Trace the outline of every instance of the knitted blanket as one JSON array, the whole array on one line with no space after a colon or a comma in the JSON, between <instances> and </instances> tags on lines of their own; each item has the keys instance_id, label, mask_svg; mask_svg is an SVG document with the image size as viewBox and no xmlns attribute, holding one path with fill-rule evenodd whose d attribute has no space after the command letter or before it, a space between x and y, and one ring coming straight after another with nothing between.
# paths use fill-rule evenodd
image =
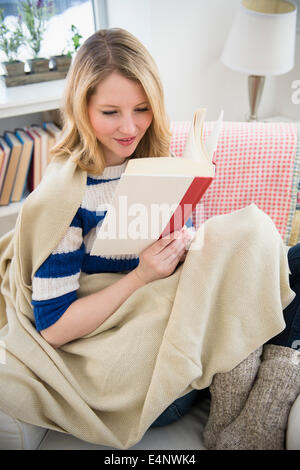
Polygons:
<instances>
[{"instance_id":1,"label":"knitted blanket","mask_svg":"<svg viewBox=\"0 0 300 470\"><path fill-rule=\"evenodd\" d=\"M295 294L289 287L289 269L287 259L287 249L271 218L253 204L229 214L212 217L200 227L184 263L170 277L152 282L133 293L116 312L92 333L56 349L52 348L35 329L31 300L31 284L34 273L59 242L70 223L81 201L86 181L86 173L77 168L71 160L52 162L38 189L28 197L19 216L15 230L0 239L0 344L2 348L0 368L0 409L15 418L50 429L70 433L83 440L120 449L130 448L139 441L152 423L174 400L192 390L208 387L215 373L229 371L254 350L284 328L282 311L293 299ZM113 283L126 274L81 275L79 296L85 296Z\"/></svg>"}]
</instances>

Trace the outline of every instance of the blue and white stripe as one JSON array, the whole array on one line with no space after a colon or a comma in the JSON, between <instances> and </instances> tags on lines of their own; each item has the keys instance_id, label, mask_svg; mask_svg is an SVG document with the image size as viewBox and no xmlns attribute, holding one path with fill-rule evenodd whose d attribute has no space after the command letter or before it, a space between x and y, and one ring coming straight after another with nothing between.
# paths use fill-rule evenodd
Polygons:
<instances>
[{"instance_id":1,"label":"blue and white stripe","mask_svg":"<svg viewBox=\"0 0 300 470\"><path fill-rule=\"evenodd\" d=\"M95 239L97 225L105 216L106 211L97 214L97 208L110 204L121 175L125 169L127 162L123 164L106 168L100 176L89 175L83 200L68 229L63 238L52 253L39 268L35 274L32 287L32 300L37 330L46 328L58 320L76 298L79 285L79 279L81 272L92 274L102 272L126 272L135 268L139 263L138 255L101 257L89 255Z\"/></svg>"}]
</instances>

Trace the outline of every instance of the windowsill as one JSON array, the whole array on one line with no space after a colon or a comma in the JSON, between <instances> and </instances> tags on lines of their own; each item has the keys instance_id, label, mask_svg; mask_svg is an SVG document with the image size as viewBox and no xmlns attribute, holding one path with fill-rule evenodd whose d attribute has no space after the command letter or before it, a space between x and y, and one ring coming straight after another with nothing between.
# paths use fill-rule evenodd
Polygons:
<instances>
[{"instance_id":1,"label":"windowsill","mask_svg":"<svg viewBox=\"0 0 300 470\"><path fill-rule=\"evenodd\" d=\"M61 80L55 80L51 81L6 88L1 76L0 85L0 118L4 118L45 111L60 108L62 95L64 90L65 83L65 79Z\"/></svg>"}]
</instances>

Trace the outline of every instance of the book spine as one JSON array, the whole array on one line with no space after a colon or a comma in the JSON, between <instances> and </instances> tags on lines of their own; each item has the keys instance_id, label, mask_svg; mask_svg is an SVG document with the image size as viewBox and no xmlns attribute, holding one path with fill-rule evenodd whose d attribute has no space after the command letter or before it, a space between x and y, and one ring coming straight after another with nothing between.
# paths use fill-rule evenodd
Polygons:
<instances>
[{"instance_id":1,"label":"book spine","mask_svg":"<svg viewBox=\"0 0 300 470\"><path fill-rule=\"evenodd\" d=\"M0 197L1 199L1 195L4 184L7 171L9 163L10 156L11 150L5 143L5 140L2 146L0 140L0 145L4 152L4 159L1 170L0 175Z\"/></svg>"},{"instance_id":2,"label":"book spine","mask_svg":"<svg viewBox=\"0 0 300 470\"><path fill-rule=\"evenodd\" d=\"M18 176L20 169L22 156L22 152L21 151L18 168L16 171L15 179L13 188L12 190L10 202L16 202L20 199L16 197L16 185L18 180ZM24 142L17 132L15 132L15 135L19 140L22 144L23 149L24 147Z\"/></svg>"},{"instance_id":3,"label":"book spine","mask_svg":"<svg viewBox=\"0 0 300 470\"><path fill-rule=\"evenodd\" d=\"M15 195L16 202L22 199L23 198L26 191L27 184L29 171L33 154L33 140L30 155L28 159L24 162L19 162L24 164L22 168L23 172L24 173L19 175L20 178L22 183L21 188L19 188L19 192ZM25 142L22 137L22 136L17 128L15 132L15 134L20 141L21 141L24 146ZM26 132L21 129L20 130L24 132ZM12 201L14 200L12 196Z\"/></svg>"},{"instance_id":4,"label":"book spine","mask_svg":"<svg viewBox=\"0 0 300 470\"><path fill-rule=\"evenodd\" d=\"M6 143L10 149L10 157L8 163L2 190L1 195L0 201L0 205L8 205L11 200L11 196L13 189L17 167L18 161L17 163L16 155L13 151L14 145L7 131L4 131L4 139Z\"/></svg>"},{"instance_id":5,"label":"book spine","mask_svg":"<svg viewBox=\"0 0 300 470\"><path fill-rule=\"evenodd\" d=\"M195 177L190 185L176 209L173 214L169 222L163 231L159 238L162 238L175 231L179 231L184 225L189 218L214 178L209 177L205 178L201 177Z\"/></svg>"}]
</instances>

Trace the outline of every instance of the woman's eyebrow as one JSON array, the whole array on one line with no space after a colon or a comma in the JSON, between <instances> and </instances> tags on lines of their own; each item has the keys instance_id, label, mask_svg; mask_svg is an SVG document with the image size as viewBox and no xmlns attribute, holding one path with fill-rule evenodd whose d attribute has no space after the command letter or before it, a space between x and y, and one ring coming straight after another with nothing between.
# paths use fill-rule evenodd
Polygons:
<instances>
[{"instance_id":1,"label":"woman's eyebrow","mask_svg":"<svg viewBox=\"0 0 300 470\"><path fill-rule=\"evenodd\" d=\"M119 106L111 104L104 104L104 103L102 104L98 103L97 106L109 107L114 108L119 108ZM134 106L135 107L145 104L149 104L149 102L148 101L144 101L140 103L139 103Z\"/></svg>"}]
</instances>

